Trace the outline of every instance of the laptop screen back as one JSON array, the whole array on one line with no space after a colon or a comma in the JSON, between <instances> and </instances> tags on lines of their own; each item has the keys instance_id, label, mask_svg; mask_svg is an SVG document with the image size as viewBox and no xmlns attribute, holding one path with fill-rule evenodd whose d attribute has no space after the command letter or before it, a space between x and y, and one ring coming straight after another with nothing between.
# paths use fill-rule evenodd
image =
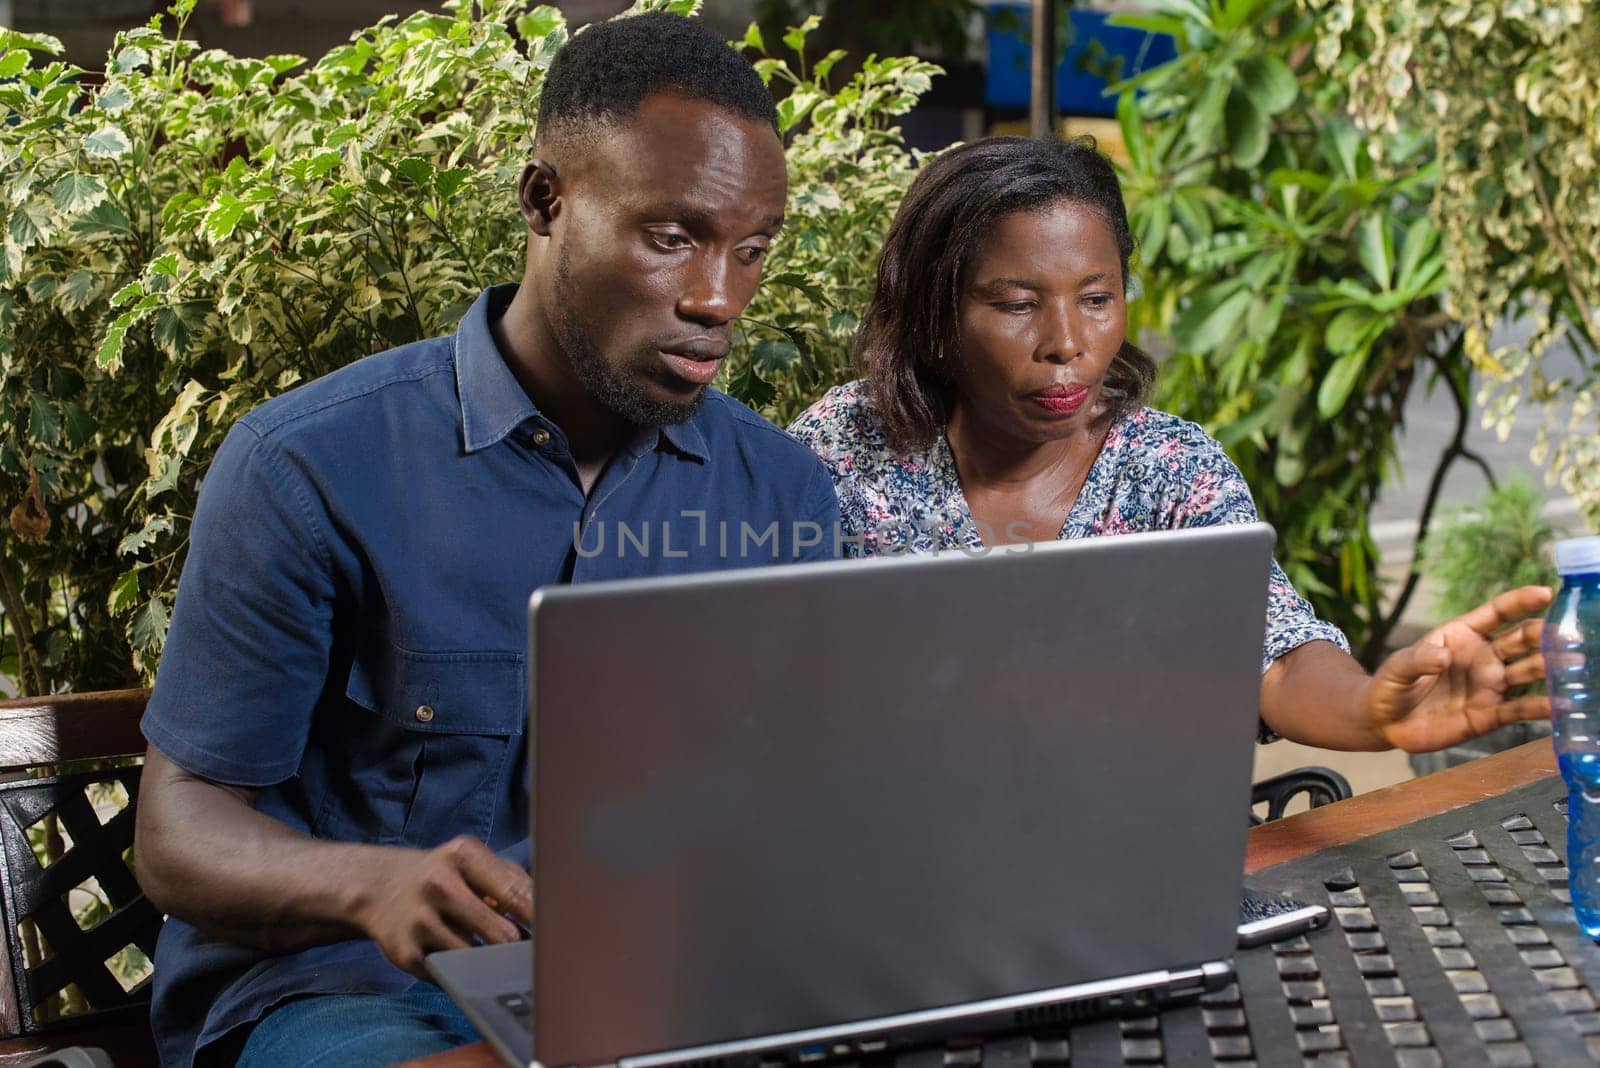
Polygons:
<instances>
[{"instance_id":1,"label":"laptop screen back","mask_svg":"<svg viewBox=\"0 0 1600 1068\"><path fill-rule=\"evenodd\" d=\"M531 611L536 1053L543 1065L583 1064L952 1005L1223 958L1232 947L1242 869L1272 531L1258 525L1053 544L988 553L805 565L731 574L550 589L535 595Z\"/></svg>"}]
</instances>

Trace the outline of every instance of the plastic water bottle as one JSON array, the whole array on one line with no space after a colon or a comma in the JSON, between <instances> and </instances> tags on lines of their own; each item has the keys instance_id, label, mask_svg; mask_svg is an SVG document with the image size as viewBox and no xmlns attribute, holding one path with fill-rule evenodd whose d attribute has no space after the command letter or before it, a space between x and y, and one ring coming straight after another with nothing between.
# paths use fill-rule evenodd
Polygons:
<instances>
[{"instance_id":1,"label":"plastic water bottle","mask_svg":"<svg viewBox=\"0 0 1600 1068\"><path fill-rule=\"evenodd\" d=\"M1569 797L1568 862L1572 902L1578 923L1591 938L1600 939L1600 536L1557 541L1554 555L1563 584L1547 614L1542 640L1553 726L1553 742Z\"/></svg>"}]
</instances>

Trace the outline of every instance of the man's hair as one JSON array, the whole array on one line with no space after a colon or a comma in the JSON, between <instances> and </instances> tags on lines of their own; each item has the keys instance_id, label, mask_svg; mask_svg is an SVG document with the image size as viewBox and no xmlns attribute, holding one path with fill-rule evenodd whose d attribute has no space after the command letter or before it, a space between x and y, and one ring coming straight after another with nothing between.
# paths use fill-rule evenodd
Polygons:
<instances>
[{"instance_id":1,"label":"man's hair","mask_svg":"<svg viewBox=\"0 0 1600 1068\"><path fill-rule=\"evenodd\" d=\"M963 273L999 219L1014 213L1044 211L1064 202L1084 205L1103 217L1115 242L1126 287L1134 244L1119 183L1112 166L1088 136L1062 142L1014 137L992 137L952 148L925 166L912 184L886 235L879 262L876 289L855 340L854 355L893 446L909 451L931 444L948 421L954 388L950 365L959 352L959 309ZM1126 340L1107 373L1102 393L1118 412L1140 404L1155 378L1154 360Z\"/></svg>"},{"instance_id":2,"label":"man's hair","mask_svg":"<svg viewBox=\"0 0 1600 1068\"><path fill-rule=\"evenodd\" d=\"M574 36L557 54L545 77L537 119L537 138L581 136L594 127L618 125L633 116L647 97L662 92L711 103L740 116L765 122L777 130L777 112L771 95L748 61L697 20L664 12L652 12L593 24Z\"/></svg>"}]
</instances>

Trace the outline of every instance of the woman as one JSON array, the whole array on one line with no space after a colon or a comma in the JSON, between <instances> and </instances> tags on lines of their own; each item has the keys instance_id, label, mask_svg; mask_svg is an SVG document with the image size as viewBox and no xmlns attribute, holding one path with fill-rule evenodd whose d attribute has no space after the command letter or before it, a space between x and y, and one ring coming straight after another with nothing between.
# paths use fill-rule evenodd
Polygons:
<instances>
[{"instance_id":1,"label":"woman","mask_svg":"<svg viewBox=\"0 0 1600 1068\"><path fill-rule=\"evenodd\" d=\"M1126 340L1127 278L1133 244L1116 174L1087 138L1063 143L996 137L954 148L929 163L915 180L885 239L876 292L857 337L855 356L867 377L830 391L789 428L819 454L834 474L848 535L861 538L861 552L924 551L1252 521L1257 517L1247 485L1220 445L1191 423L1140 404L1155 376L1154 361ZM1542 677L1536 619L1501 628L1547 605L1552 592L1540 586L1509 591L1392 655L1370 677L1350 655L1344 635L1317 617L1274 563L1261 691L1264 732L1331 749L1432 751L1506 723L1548 714L1543 697L1508 698L1507 690Z\"/></svg>"}]
</instances>

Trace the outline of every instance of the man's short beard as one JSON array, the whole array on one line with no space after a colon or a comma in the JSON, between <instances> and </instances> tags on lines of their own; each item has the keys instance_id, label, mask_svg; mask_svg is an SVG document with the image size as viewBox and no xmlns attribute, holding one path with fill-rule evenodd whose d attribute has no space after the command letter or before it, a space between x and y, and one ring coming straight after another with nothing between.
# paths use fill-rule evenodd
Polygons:
<instances>
[{"instance_id":1,"label":"man's short beard","mask_svg":"<svg viewBox=\"0 0 1600 1068\"><path fill-rule=\"evenodd\" d=\"M646 395L640 382L620 375L606 360L583 330L575 310L579 301L571 277L567 244L563 243L556 266L552 323L560 345L583 385L596 400L631 424L643 427L656 427L683 423L695 415L704 400L705 388L698 389L692 399L677 403L653 400Z\"/></svg>"}]
</instances>

